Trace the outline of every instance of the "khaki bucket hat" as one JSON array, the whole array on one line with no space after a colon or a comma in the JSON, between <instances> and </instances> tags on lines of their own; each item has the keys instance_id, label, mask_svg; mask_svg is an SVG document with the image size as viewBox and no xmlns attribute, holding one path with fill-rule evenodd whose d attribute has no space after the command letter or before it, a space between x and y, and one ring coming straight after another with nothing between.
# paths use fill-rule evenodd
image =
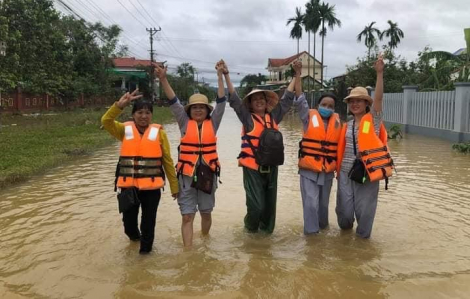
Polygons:
<instances>
[{"instance_id":1,"label":"khaki bucket hat","mask_svg":"<svg viewBox=\"0 0 470 299\"><path fill-rule=\"evenodd\" d=\"M254 89L243 98L243 102L248 109L250 109L250 98L253 94L260 93L264 93L265 97L267 101L267 112L271 112L278 103L279 102L279 98L277 94L275 92L268 90Z\"/></svg>"},{"instance_id":2,"label":"khaki bucket hat","mask_svg":"<svg viewBox=\"0 0 470 299\"><path fill-rule=\"evenodd\" d=\"M205 95L201 94L192 94L194 95L190 96L188 103L184 108L187 113L189 112L189 109L191 105L198 104L204 104L208 107L210 112L214 109L213 108L209 103L208 99Z\"/></svg>"},{"instance_id":3,"label":"khaki bucket hat","mask_svg":"<svg viewBox=\"0 0 470 299\"><path fill-rule=\"evenodd\" d=\"M371 106L373 102L373 99L369 96L368 91L366 88L362 87L357 87L353 88L348 96L344 98L344 102L348 103L349 99L363 99L367 101L368 101L369 105Z\"/></svg>"}]
</instances>

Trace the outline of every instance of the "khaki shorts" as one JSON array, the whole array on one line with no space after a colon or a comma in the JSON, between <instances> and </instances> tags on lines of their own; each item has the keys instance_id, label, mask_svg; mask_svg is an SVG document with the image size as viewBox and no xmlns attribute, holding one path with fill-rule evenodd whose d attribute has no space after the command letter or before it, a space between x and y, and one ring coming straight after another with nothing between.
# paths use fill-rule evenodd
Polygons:
<instances>
[{"instance_id":1,"label":"khaki shorts","mask_svg":"<svg viewBox=\"0 0 470 299\"><path fill-rule=\"evenodd\" d=\"M184 175L180 175L179 180L179 195L177 201L179 205L180 209L182 215L189 214L193 214L199 211L202 213L211 213L215 205L215 192L217 188L217 177L214 178L214 184L212 193L208 194L191 187L192 177Z\"/></svg>"}]
</instances>

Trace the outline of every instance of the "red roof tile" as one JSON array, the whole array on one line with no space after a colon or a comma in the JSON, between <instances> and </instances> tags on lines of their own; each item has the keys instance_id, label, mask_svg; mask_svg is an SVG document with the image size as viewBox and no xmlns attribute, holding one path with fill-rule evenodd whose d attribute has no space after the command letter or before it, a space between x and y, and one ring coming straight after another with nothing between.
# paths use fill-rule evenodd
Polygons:
<instances>
[{"instance_id":1,"label":"red roof tile","mask_svg":"<svg viewBox=\"0 0 470 299\"><path fill-rule=\"evenodd\" d=\"M150 66L150 60L145 60L135 59L135 57L125 57L123 58L117 58L113 59L113 64L114 62L115 67L123 67L121 68L129 67L146 66ZM159 62L155 62L155 64L161 65L161 63Z\"/></svg>"},{"instance_id":2,"label":"red roof tile","mask_svg":"<svg viewBox=\"0 0 470 299\"><path fill-rule=\"evenodd\" d=\"M282 59L276 58L269 58L268 61L268 66L274 67L278 67L290 64L292 62L304 54L309 54L305 51L296 54L287 58L280 58ZM316 61L319 63L320 63L318 60Z\"/></svg>"}]
</instances>

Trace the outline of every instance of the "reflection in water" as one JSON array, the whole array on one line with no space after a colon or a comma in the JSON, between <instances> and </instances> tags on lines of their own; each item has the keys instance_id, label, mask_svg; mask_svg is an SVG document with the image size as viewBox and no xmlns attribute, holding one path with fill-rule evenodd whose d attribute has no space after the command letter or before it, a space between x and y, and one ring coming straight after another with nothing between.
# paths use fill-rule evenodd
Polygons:
<instances>
[{"instance_id":1,"label":"reflection in water","mask_svg":"<svg viewBox=\"0 0 470 299\"><path fill-rule=\"evenodd\" d=\"M231 109L227 108L219 133L220 158L222 162L222 182L218 191L211 237L195 236L195 248L187 253L182 250L179 208L167 189L163 194L157 217L155 252L148 256L138 256L138 244L129 242L124 234L113 189L114 168L118 155L118 145L98 151L92 156L52 170L48 174L34 178L28 182L0 192L0 298L30 297L39 298L148 298L155 297L176 298L213 296L227 298L411 298L466 298L470 291L470 210L468 203L470 191L470 160L468 156L452 153L448 142L408 135L404 140L389 142L399 173L391 179L389 191L381 190L376 220L371 240L360 240L351 232L341 232L338 228L334 211L336 191L334 185L330 201L330 227L316 236L303 237L302 209L297 170L297 150L301 132L297 116L287 116L281 126L286 142L286 164L280 168L277 225L273 235L247 234L243 231L243 220L246 210L241 171L235 161L239 149L241 125ZM166 126L175 159L180 134L175 123Z\"/></svg>"}]
</instances>

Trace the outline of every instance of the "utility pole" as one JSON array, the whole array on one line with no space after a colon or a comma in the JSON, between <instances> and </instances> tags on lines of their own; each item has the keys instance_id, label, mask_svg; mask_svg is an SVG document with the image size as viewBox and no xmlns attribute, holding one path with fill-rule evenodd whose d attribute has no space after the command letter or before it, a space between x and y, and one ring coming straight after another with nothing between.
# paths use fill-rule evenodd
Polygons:
<instances>
[{"instance_id":1,"label":"utility pole","mask_svg":"<svg viewBox=\"0 0 470 299\"><path fill-rule=\"evenodd\" d=\"M147 28L146 31L149 32L150 36L150 48L151 46L150 55L151 64L150 67L150 84L151 94L152 104L155 100L154 81L154 64L153 66L154 60L154 53L155 55L153 48L153 36L159 31L161 31L161 27L160 26L158 30L155 28Z\"/></svg>"}]
</instances>

